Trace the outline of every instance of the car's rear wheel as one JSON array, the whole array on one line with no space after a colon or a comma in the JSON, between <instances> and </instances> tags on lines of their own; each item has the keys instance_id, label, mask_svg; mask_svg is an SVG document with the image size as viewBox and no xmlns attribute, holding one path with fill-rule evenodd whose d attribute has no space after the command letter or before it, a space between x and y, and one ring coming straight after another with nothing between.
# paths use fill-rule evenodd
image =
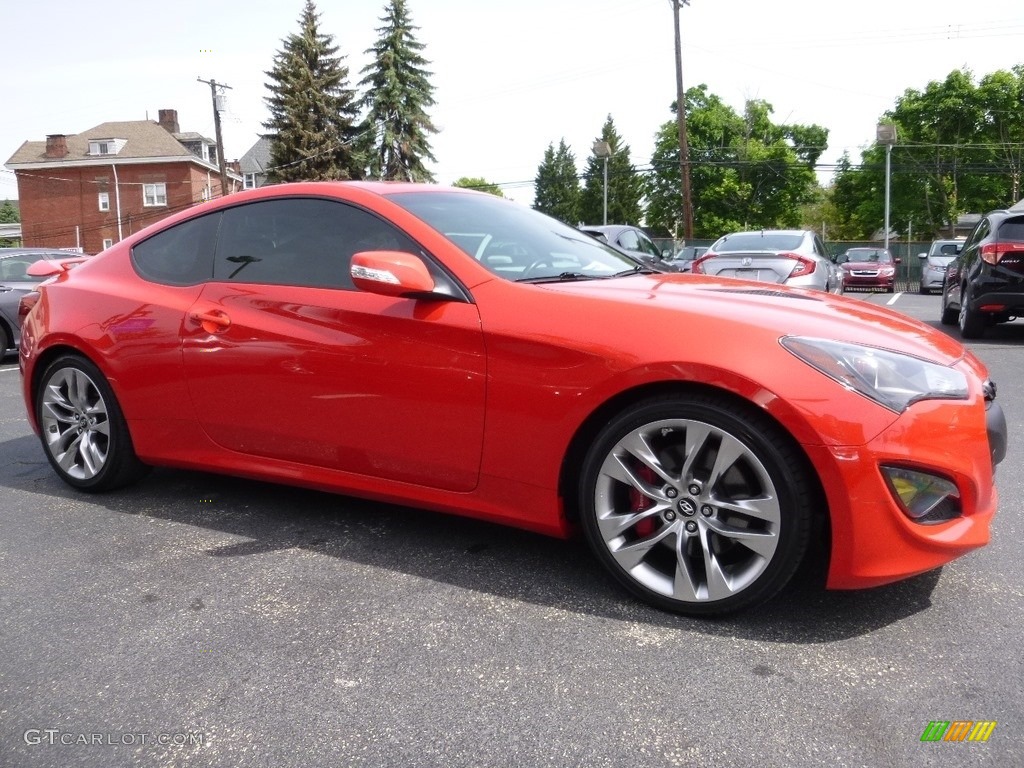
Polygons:
<instances>
[{"instance_id":1,"label":"car's rear wheel","mask_svg":"<svg viewBox=\"0 0 1024 768\"><path fill-rule=\"evenodd\" d=\"M91 362L76 355L65 355L54 360L44 371L35 394L36 409L43 447L49 461L59 476L70 485L85 491L107 491L133 482L146 473L147 468L136 456L124 417L110 386L100 370Z\"/></svg>"},{"instance_id":2,"label":"car's rear wheel","mask_svg":"<svg viewBox=\"0 0 1024 768\"><path fill-rule=\"evenodd\" d=\"M957 324L959 315L958 310L951 306L944 304L942 309L942 313L940 319L941 324L949 326ZM945 301L945 294L943 294L943 301Z\"/></svg>"},{"instance_id":3,"label":"car's rear wheel","mask_svg":"<svg viewBox=\"0 0 1024 768\"><path fill-rule=\"evenodd\" d=\"M969 305L970 302L966 285L961 289L961 297L960 308L958 318L958 323L961 336L966 339L975 339L979 338L983 335L986 323L985 316L980 313L970 310Z\"/></svg>"},{"instance_id":4,"label":"car's rear wheel","mask_svg":"<svg viewBox=\"0 0 1024 768\"><path fill-rule=\"evenodd\" d=\"M705 615L735 611L767 600L789 581L807 549L812 523L812 482L807 462L791 440L776 424L754 409L713 394L687 397L666 396L642 402L611 421L595 441L584 462L580 494L581 521L589 544L610 573L631 593L659 607L686 614Z\"/></svg>"},{"instance_id":5,"label":"car's rear wheel","mask_svg":"<svg viewBox=\"0 0 1024 768\"><path fill-rule=\"evenodd\" d=\"M6 328L4 327L3 323L0 323L0 356L1 358L12 345L12 339Z\"/></svg>"}]
</instances>

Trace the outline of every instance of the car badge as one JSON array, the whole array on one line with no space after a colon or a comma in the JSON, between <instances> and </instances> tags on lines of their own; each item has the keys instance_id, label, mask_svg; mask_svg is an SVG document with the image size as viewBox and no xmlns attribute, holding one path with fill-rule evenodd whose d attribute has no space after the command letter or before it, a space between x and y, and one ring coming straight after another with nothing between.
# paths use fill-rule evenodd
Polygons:
<instances>
[{"instance_id":1,"label":"car badge","mask_svg":"<svg viewBox=\"0 0 1024 768\"><path fill-rule=\"evenodd\" d=\"M751 266L752 264L752 258L750 257L743 257L741 263L742 266Z\"/></svg>"}]
</instances>

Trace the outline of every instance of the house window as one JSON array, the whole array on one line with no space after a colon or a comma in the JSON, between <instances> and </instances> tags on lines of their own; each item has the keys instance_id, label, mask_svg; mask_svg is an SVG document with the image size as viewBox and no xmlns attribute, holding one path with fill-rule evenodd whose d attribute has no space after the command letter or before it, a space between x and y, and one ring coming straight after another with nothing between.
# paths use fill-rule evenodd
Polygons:
<instances>
[{"instance_id":1,"label":"house window","mask_svg":"<svg viewBox=\"0 0 1024 768\"><path fill-rule=\"evenodd\" d=\"M244 189L251 189L256 188L256 173L245 173L244 176Z\"/></svg>"},{"instance_id":2,"label":"house window","mask_svg":"<svg viewBox=\"0 0 1024 768\"><path fill-rule=\"evenodd\" d=\"M99 211L109 211L110 209L109 193L105 192L99 192L98 195L98 207Z\"/></svg>"},{"instance_id":3,"label":"house window","mask_svg":"<svg viewBox=\"0 0 1024 768\"><path fill-rule=\"evenodd\" d=\"M104 238L102 242L103 251L113 246L113 240L110 238Z\"/></svg>"},{"instance_id":4,"label":"house window","mask_svg":"<svg viewBox=\"0 0 1024 768\"><path fill-rule=\"evenodd\" d=\"M166 190L166 183L157 183L153 184L143 184L143 201L144 207L158 207L167 205Z\"/></svg>"}]
</instances>

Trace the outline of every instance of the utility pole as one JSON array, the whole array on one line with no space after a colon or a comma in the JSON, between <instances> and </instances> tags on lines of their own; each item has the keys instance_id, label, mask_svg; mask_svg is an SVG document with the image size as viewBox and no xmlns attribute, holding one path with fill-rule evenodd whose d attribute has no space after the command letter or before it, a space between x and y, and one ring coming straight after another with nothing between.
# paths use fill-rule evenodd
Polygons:
<instances>
[{"instance_id":1,"label":"utility pole","mask_svg":"<svg viewBox=\"0 0 1024 768\"><path fill-rule=\"evenodd\" d=\"M693 213L688 140L687 136L685 92L683 87L681 38L680 27L680 10L682 5L689 5L690 0L670 0L673 6L674 17L676 66L677 106L677 117L680 151L679 155L681 182L684 239L688 244L693 238Z\"/></svg>"},{"instance_id":2,"label":"utility pole","mask_svg":"<svg viewBox=\"0 0 1024 768\"><path fill-rule=\"evenodd\" d=\"M201 78L197 78L198 82L206 83L210 86L214 118L216 143L221 183L221 197L228 195L228 184L227 169L222 137L220 114L217 103L218 89L232 89L227 85L218 83L212 79L208 81Z\"/></svg>"}]
</instances>

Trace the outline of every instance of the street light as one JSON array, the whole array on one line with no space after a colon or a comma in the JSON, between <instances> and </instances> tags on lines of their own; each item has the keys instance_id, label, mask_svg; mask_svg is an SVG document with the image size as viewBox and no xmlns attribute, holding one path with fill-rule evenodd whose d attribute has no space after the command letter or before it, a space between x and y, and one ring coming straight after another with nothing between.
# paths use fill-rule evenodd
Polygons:
<instances>
[{"instance_id":1,"label":"street light","mask_svg":"<svg viewBox=\"0 0 1024 768\"><path fill-rule=\"evenodd\" d=\"M891 150L897 139L895 125L879 123L876 130L876 140L880 143L885 145L886 149L885 195L884 212L884 247L887 251L889 247L890 223L890 199L891 177Z\"/></svg>"},{"instance_id":2,"label":"street light","mask_svg":"<svg viewBox=\"0 0 1024 768\"><path fill-rule=\"evenodd\" d=\"M602 158L604 162L603 181L603 224L607 225L608 221L607 217L608 201L608 160L611 153L611 149L608 141L596 140L593 145L592 150L597 157Z\"/></svg>"}]
</instances>

